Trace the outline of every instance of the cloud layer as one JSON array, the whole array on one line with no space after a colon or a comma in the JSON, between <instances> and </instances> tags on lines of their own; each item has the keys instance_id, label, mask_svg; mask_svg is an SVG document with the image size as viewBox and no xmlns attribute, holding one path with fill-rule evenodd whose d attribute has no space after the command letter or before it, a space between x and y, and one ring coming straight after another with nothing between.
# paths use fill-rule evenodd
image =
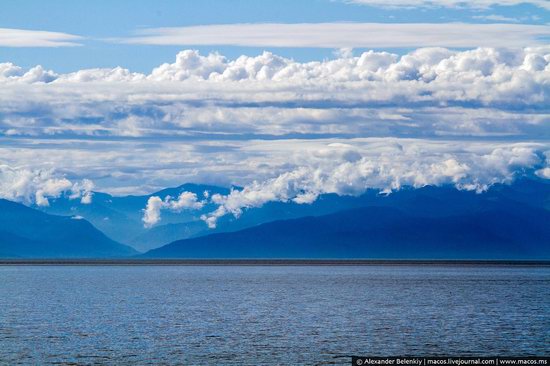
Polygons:
<instances>
[{"instance_id":1,"label":"cloud layer","mask_svg":"<svg viewBox=\"0 0 550 366\"><path fill-rule=\"evenodd\" d=\"M380 7L391 8L401 7L412 8L432 8L437 7L460 8L465 8L484 9L496 6L514 6L524 4L530 4L541 8L550 10L550 3L545 0L472 0L467 1L461 0L383 0L344 0L348 3Z\"/></svg>"},{"instance_id":2,"label":"cloud layer","mask_svg":"<svg viewBox=\"0 0 550 366\"><path fill-rule=\"evenodd\" d=\"M242 56L232 61L216 53L204 55L192 50L181 51L173 63L160 65L147 75L120 68L110 69L89 69L67 74L58 74L38 66L27 71L10 63L0 64L0 133L9 136L117 136L121 137L223 135L228 136L337 135L426 137L433 136L549 136L550 48L510 49L480 48L461 52L440 48L425 48L400 56L391 53L368 51L356 57L347 56L325 61L301 63L266 52L256 57Z\"/></svg>"},{"instance_id":3,"label":"cloud layer","mask_svg":"<svg viewBox=\"0 0 550 366\"><path fill-rule=\"evenodd\" d=\"M0 47L72 47L82 45L78 42L83 39L82 37L70 34L59 32L44 31L6 28L0 28Z\"/></svg>"},{"instance_id":4,"label":"cloud layer","mask_svg":"<svg viewBox=\"0 0 550 366\"><path fill-rule=\"evenodd\" d=\"M122 68L90 69L62 74L38 66L27 70L11 63L0 64L0 164L8 167L1 173L2 197L45 205L44 198L85 191L68 182L66 175L76 180L89 179L100 189L116 194L141 193L186 182L237 185L245 187L242 191L206 198L190 196L152 198L144 210L144 224L150 226L160 221L162 210L200 209L206 200L219 208L203 217L212 226L226 213L238 216L245 208L258 207L270 201L310 202L322 193L359 194L369 187L389 191L405 186L452 184L462 189L482 190L497 182L510 182L517 177L527 175L547 180L550 156L550 47L511 48L512 49L480 48L457 52L446 48L421 48L400 56L394 53L370 51L354 56L350 49L331 60L300 62L267 52L231 60L215 52L205 55L193 50L182 50L173 62L160 65L146 75ZM25 182L35 182L35 176L52 171L47 178L36 178L37 183L22 184L27 189L17 189L16 169L30 176Z\"/></svg>"},{"instance_id":5,"label":"cloud layer","mask_svg":"<svg viewBox=\"0 0 550 366\"><path fill-rule=\"evenodd\" d=\"M186 46L219 45L258 47L301 47L324 48L340 48L344 47L361 48L438 47L522 47L548 44L543 40L550 36L550 28L543 25L509 24L434 23L300 23L296 24L278 23L258 23L254 24L228 24L146 29L136 36L119 40L124 43L154 45L173 45Z\"/></svg>"}]
</instances>

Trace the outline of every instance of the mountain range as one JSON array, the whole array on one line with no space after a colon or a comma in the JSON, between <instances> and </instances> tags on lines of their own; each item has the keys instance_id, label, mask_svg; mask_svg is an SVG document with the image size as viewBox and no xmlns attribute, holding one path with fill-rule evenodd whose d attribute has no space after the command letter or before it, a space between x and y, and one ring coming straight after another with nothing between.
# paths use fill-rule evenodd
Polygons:
<instances>
[{"instance_id":1,"label":"mountain range","mask_svg":"<svg viewBox=\"0 0 550 366\"><path fill-rule=\"evenodd\" d=\"M229 215L220 219L216 229L209 229L200 218L201 214L214 210L216 206L211 203L199 210L175 212L163 209L161 223L151 228L145 228L141 219L148 200L151 196L176 197L186 190L202 197L204 192L228 194L229 188L192 184L186 184L147 195L117 197L95 191L92 204L83 204L66 196L51 200L48 207L29 207L4 200L0 200L0 257L104 257L137 256L141 258L356 258L419 259L548 259L550 240L550 184L540 179L522 179L510 185L500 184L483 193L459 190L451 186L408 188L389 194L370 189L358 197L325 194L312 204L299 204L291 202L271 202L259 208L246 209L238 219Z\"/></svg>"},{"instance_id":2,"label":"mountain range","mask_svg":"<svg viewBox=\"0 0 550 366\"><path fill-rule=\"evenodd\" d=\"M196 238L177 241L144 254L147 258L255 258L277 258L388 259L532 259L550 259L550 215L548 211L528 208L520 204L504 207L483 209L475 213L442 217L414 216L396 208L374 206L343 211L328 215L277 221L234 232L214 234ZM537 215L525 217L525 213Z\"/></svg>"}]
</instances>

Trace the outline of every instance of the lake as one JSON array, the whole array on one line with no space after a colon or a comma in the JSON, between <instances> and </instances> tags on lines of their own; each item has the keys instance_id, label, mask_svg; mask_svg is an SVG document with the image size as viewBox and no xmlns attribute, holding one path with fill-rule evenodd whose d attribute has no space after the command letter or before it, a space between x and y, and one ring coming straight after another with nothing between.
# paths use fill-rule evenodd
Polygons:
<instances>
[{"instance_id":1,"label":"lake","mask_svg":"<svg viewBox=\"0 0 550 366\"><path fill-rule=\"evenodd\" d=\"M480 266L388 266L0 266L0 364L145 364L149 363L241 365L350 364L350 355L471 355L550 356L550 267Z\"/></svg>"}]
</instances>

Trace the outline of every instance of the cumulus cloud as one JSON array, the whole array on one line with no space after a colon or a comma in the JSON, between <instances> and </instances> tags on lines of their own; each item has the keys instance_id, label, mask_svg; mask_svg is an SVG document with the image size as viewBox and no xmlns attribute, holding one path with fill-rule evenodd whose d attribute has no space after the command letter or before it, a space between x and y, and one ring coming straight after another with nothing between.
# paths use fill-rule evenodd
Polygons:
<instances>
[{"instance_id":1,"label":"cumulus cloud","mask_svg":"<svg viewBox=\"0 0 550 366\"><path fill-rule=\"evenodd\" d=\"M0 47L67 47L78 46L82 45L78 41L82 40L82 37L70 34L60 32L56 32L36 30L15 29L9 28L0 28Z\"/></svg>"},{"instance_id":2,"label":"cumulus cloud","mask_svg":"<svg viewBox=\"0 0 550 366\"><path fill-rule=\"evenodd\" d=\"M550 3L546 0L471 0L467 1L461 0L387 0L383 1L379 0L343 0L348 3L373 6L377 7L392 8L400 7L413 8L434 8L438 7L457 8L465 8L484 9L496 6L514 6L524 4L530 4L545 9L550 10Z\"/></svg>"},{"instance_id":3,"label":"cumulus cloud","mask_svg":"<svg viewBox=\"0 0 550 366\"><path fill-rule=\"evenodd\" d=\"M49 198L57 198L64 194L70 199L79 199L82 204L91 204L93 184L88 178L78 182L73 182L51 170L35 170L14 168L6 165L0 165L0 198L6 199L27 204L35 204L39 206L49 206Z\"/></svg>"},{"instance_id":4,"label":"cumulus cloud","mask_svg":"<svg viewBox=\"0 0 550 366\"><path fill-rule=\"evenodd\" d=\"M14 81L22 83L46 83L51 82L57 79L59 75L52 71L44 69L43 67L39 65L32 68L28 70L24 70L24 69L12 63L0 63L0 82L5 82Z\"/></svg>"},{"instance_id":5,"label":"cumulus cloud","mask_svg":"<svg viewBox=\"0 0 550 366\"><path fill-rule=\"evenodd\" d=\"M145 209L144 210L144 215L142 219L145 227L150 227L159 222L161 218L160 211L163 205L163 201L158 196L154 196L149 198Z\"/></svg>"},{"instance_id":6,"label":"cumulus cloud","mask_svg":"<svg viewBox=\"0 0 550 366\"><path fill-rule=\"evenodd\" d=\"M205 202L203 201L199 201L195 193L185 191L180 194L176 200L170 196L166 196L163 201L159 196L153 196L149 198L146 206L142 220L145 227L151 227L161 220L161 209L170 210L174 212L180 212L183 210L199 210L204 206Z\"/></svg>"}]
</instances>

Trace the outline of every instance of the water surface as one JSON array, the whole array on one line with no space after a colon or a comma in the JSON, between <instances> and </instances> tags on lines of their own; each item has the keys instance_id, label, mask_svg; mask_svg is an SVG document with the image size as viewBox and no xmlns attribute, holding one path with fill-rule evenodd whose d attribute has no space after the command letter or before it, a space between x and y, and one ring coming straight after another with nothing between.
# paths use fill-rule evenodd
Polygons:
<instances>
[{"instance_id":1,"label":"water surface","mask_svg":"<svg viewBox=\"0 0 550 366\"><path fill-rule=\"evenodd\" d=\"M550 267L412 266L255 266L0 266L0 359L2 364L55 364L62 363L93 364L221 364L225 365L286 364L349 364L351 354L385 355L550 355Z\"/></svg>"}]
</instances>

